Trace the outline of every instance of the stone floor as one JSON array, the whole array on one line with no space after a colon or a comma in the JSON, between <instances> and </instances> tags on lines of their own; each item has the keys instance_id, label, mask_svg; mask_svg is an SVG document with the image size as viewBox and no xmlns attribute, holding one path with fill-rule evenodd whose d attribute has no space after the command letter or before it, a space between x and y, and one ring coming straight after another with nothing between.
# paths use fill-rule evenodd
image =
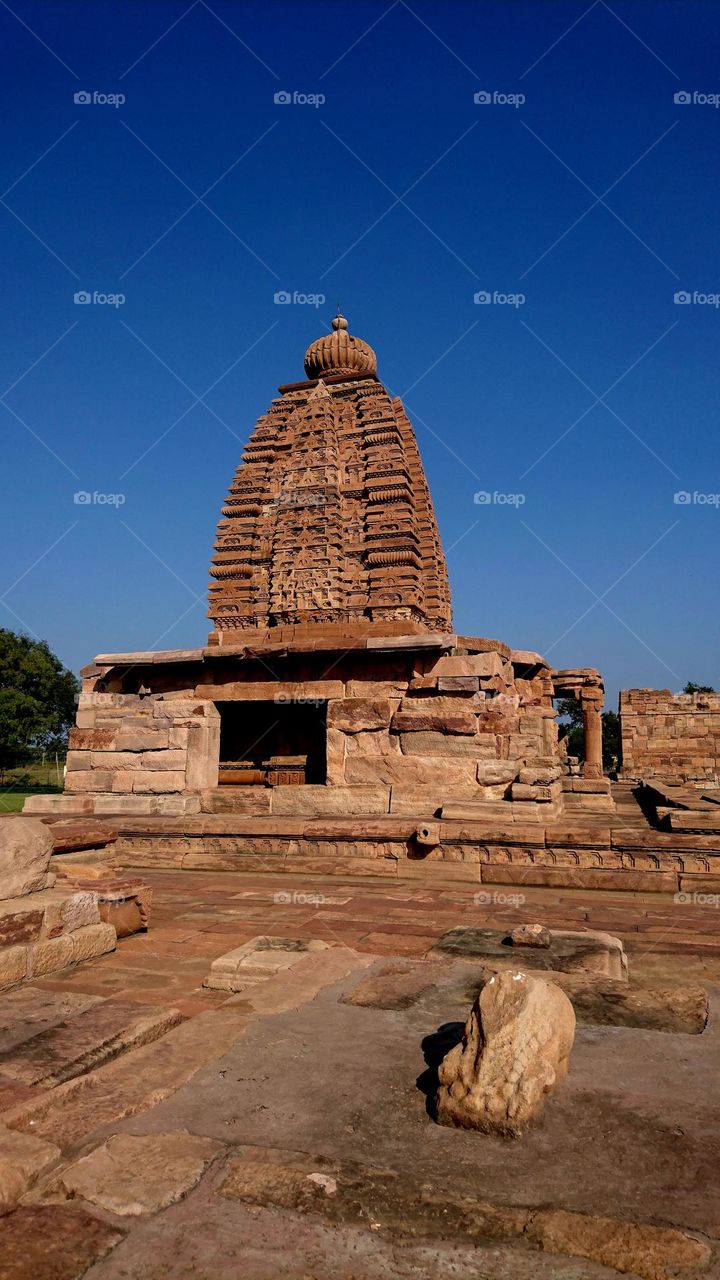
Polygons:
<instances>
[{"instance_id":1,"label":"stone floor","mask_svg":"<svg viewBox=\"0 0 720 1280\"><path fill-rule=\"evenodd\" d=\"M665 895L451 886L300 876L160 872L149 875L155 894L150 931L122 940L114 953L0 997L0 1194L3 1146L24 1143L39 1159L19 1208L0 1219L0 1274L4 1280L121 1280L139 1274L151 1280L360 1280L447 1277L581 1280L624 1275L653 1280L720 1278L717 1061L720 1032L715 1012L720 980L719 909L712 903L680 903ZM476 964L427 956L439 936L460 923L504 927L530 919L565 928L605 929L624 938L634 982L672 987L701 984L711 993L710 1020L702 1036L579 1023L568 1076L537 1129L515 1142L440 1128L427 1112L435 1067L470 1008ZM260 934L323 940L330 948L306 954L294 968L235 996L201 987L213 959Z\"/></svg>"}]
</instances>

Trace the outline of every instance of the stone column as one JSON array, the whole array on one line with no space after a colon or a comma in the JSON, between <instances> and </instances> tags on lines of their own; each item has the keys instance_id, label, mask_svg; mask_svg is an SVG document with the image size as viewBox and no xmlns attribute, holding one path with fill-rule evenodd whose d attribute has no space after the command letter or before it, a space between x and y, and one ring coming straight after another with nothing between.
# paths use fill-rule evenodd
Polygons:
<instances>
[{"instance_id":1,"label":"stone column","mask_svg":"<svg viewBox=\"0 0 720 1280\"><path fill-rule=\"evenodd\" d=\"M589 698L581 696L584 739L584 753L583 776L589 778L602 778L603 774L602 753L602 726L601 713L603 702L597 696Z\"/></svg>"}]
</instances>

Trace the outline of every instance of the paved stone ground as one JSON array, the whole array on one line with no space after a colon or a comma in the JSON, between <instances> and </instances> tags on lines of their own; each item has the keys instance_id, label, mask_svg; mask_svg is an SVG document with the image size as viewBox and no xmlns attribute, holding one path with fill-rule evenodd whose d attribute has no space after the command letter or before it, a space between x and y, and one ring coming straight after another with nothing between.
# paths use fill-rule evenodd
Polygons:
<instances>
[{"instance_id":1,"label":"paved stone ground","mask_svg":"<svg viewBox=\"0 0 720 1280\"><path fill-rule=\"evenodd\" d=\"M1 1280L123 1280L137 1274L155 1280L401 1280L464 1276L476 1280L591 1280L628 1275L650 1280L720 1280L717 1063L720 1026L715 1015L720 966L717 908L676 902L665 895L532 889L445 887L316 877L162 872L149 875L156 895L149 933L122 940L116 952L0 998L0 1125L35 1142L43 1157L17 1210L0 1219ZM711 1018L703 1036L579 1024L569 1074L538 1127L516 1142L441 1128L427 1114L436 1066L467 1015L478 968L472 961L423 959L439 936L459 923L503 927L530 920L557 927L606 929L624 938L634 981L672 986L701 983L711 994ZM307 954L293 969L236 996L201 988L212 959L260 934L322 939L330 949ZM343 1000L372 976L379 994L358 1005ZM0 1126L0 1200L2 1195L2 1130Z\"/></svg>"}]
</instances>

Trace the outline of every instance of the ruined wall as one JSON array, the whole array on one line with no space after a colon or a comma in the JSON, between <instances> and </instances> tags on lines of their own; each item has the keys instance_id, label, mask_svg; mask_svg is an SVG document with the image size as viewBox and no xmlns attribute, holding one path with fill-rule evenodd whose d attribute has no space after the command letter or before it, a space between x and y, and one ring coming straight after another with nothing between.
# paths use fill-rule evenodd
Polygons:
<instances>
[{"instance_id":1,"label":"ruined wall","mask_svg":"<svg viewBox=\"0 0 720 1280\"><path fill-rule=\"evenodd\" d=\"M70 731L65 794L93 798L92 812L185 813L188 807L178 802L183 793L197 793L216 783L220 716L212 703L181 699L162 700L130 694L86 692L80 695L76 727ZM146 797L145 804L122 803L129 797Z\"/></svg>"},{"instance_id":2,"label":"ruined wall","mask_svg":"<svg viewBox=\"0 0 720 1280\"><path fill-rule=\"evenodd\" d=\"M631 778L662 777L686 781L698 780L720 782L720 693L674 694L668 690L633 689L621 691L619 708L621 724L623 776Z\"/></svg>"}]
</instances>

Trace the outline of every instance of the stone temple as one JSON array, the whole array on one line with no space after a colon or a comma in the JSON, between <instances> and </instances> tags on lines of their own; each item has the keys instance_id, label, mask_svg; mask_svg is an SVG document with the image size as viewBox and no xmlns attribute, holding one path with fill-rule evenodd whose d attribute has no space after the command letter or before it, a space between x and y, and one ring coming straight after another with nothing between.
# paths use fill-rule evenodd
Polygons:
<instances>
[{"instance_id":1,"label":"stone temple","mask_svg":"<svg viewBox=\"0 0 720 1280\"><path fill-rule=\"evenodd\" d=\"M203 812L409 814L430 818L458 801L524 815L560 805L563 762L552 698L567 693L581 697L588 724L586 777L598 780L590 793L607 805L607 784L602 781L599 735L603 685L596 671L554 672L535 652L514 650L499 640L453 634L448 578L434 511L413 429L399 399L390 395L378 377L376 353L336 316L331 333L314 341L305 354L305 380L285 384L251 434L221 510L211 567L209 644L198 650L99 655L83 672L84 688L68 757L65 803L96 814L175 815Z\"/></svg>"}]
</instances>

